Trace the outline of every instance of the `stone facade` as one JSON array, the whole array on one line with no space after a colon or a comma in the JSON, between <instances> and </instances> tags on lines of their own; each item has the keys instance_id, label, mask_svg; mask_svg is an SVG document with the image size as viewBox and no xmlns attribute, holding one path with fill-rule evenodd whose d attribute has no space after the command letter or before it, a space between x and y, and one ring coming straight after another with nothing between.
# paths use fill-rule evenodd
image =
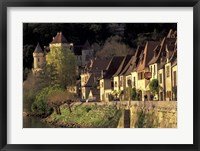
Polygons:
<instances>
[{"instance_id":1,"label":"stone facade","mask_svg":"<svg viewBox=\"0 0 200 151\"><path fill-rule=\"evenodd\" d=\"M127 104L119 104L118 107L119 109L123 110L123 112L118 125L118 128L125 128L123 127L132 128L177 128L177 102L175 101L168 102L154 101L144 101L146 102L138 101L137 101L132 102L130 106L128 102L125 103ZM129 112L129 115L125 114L125 112ZM127 123L129 124L127 127Z\"/></svg>"}]
</instances>

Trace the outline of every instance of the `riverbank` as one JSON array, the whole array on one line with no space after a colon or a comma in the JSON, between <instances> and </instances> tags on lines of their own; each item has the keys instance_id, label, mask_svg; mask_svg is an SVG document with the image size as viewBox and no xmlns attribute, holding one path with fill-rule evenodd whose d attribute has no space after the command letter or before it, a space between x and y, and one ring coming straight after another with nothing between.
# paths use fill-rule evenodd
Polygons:
<instances>
[{"instance_id":1,"label":"riverbank","mask_svg":"<svg viewBox=\"0 0 200 151\"><path fill-rule=\"evenodd\" d=\"M71 113L66 103L60 106L61 111L61 115L56 114L55 112L48 116L40 114L32 113L24 113L23 115L27 117L33 118L32 123L35 124L35 119L39 120L39 126L41 122L48 125L53 128L177 128L177 101L149 101L145 102L137 101L132 101L130 104L127 100L122 102L93 102L85 103L77 102L73 104L71 108L72 112ZM29 127L35 127L33 124Z\"/></svg>"},{"instance_id":2,"label":"riverbank","mask_svg":"<svg viewBox=\"0 0 200 151\"><path fill-rule=\"evenodd\" d=\"M101 106L100 106L96 104L91 104L83 103L85 104L77 105L72 107L72 111L71 113L67 105L62 105L60 109L61 109L61 115L56 114L55 112L46 118L42 119L43 122L48 123L54 127L58 127L77 128L117 128L118 123L122 113L120 109L119 111L115 105Z\"/></svg>"}]
</instances>

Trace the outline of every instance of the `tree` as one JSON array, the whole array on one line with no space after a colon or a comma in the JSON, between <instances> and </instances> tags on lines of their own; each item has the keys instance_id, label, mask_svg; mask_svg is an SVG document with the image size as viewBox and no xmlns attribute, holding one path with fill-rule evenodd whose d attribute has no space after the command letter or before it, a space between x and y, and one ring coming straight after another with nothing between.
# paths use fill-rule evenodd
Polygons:
<instances>
[{"instance_id":1,"label":"tree","mask_svg":"<svg viewBox=\"0 0 200 151\"><path fill-rule=\"evenodd\" d=\"M97 57L110 57L120 55L126 55L130 53L133 53L133 51L131 51L131 50L127 45L122 42L122 38L118 36L111 36L113 37L109 37L106 41L102 49L96 53Z\"/></svg>"},{"instance_id":2,"label":"tree","mask_svg":"<svg viewBox=\"0 0 200 151\"><path fill-rule=\"evenodd\" d=\"M73 94L66 91L60 90L56 90L58 91L55 91L48 95L48 99L47 97L49 107L52 107L56 113L57 114L61 115L61 113L60 106L65 103L66 103L71 114L72 110L71 107L72 103L76 101L77 100Z\"/></svg>"},{"instance_id":3,"label":"tree","mask_svg":"<svg viewBox=\"0 0 200 151\"><path fill-rule=\"evenodd\" d=\"M153 93L154 95L158 94L159 90L159 86L158 81L157 79L152 79L154 80L150 81L149 88L152 94Z\"/></svg>"},{"instance_id":4,"label":"tree","mask_svg":"<svg viewBox=\"0 0 200 151\"><path fill-rule=\"evenodd\" d=\"M46 57L47 61L47 64L55 67L56 72L57 76L57 80L60 85L64 88L65 88L70 85L72 85L75 83L76 79L76 59L75 55L72 53L70 49L62 47L55 47L57 48L52 48L52 50L48 53Z\"/></svg>"},{"instance_id":5,"label":"tree","mask_svg":"<svg viewBox=\"0 0 200 151\"><path fill-rule=\"evenodd\" d=\"M32 111L38 113L38 114L42 114L49 115L51 112L51 108L52 107L48 106L48 95L49 95L54 92L59 91L63 90L62 89L59 85L55 85L53 86L49 86L44 88L36 95L34 103L33 102L31 109L32 107Z\"/></svg>"},{"instance_id":6,"label":"tree","mask_svg":"<svg viewBox=\"0 0 200 151\"><path fill-rule=\"evenodd\" d=\"M33 56L33 54L35 47L34 45L24 45L23 48L23 69L27 68L30 69L32 68Z\"/></svg>"},{"instance_id":7,"label":"tree","mask_svg":"<svg viewBox=\"0 0 200 151\"><path fill-rule=\"evenodd\" d=\"M53 73L52 70L47 71L49 72L44 72L42 69L40 72L33 74L33 73L31 70L28 74L27 78L23 83L23 107L24 111L31 111L31 108L32 104L35 100L36 95L44 88L50 85L53 83L49 76Z\"/></svg>"}]
</instances>

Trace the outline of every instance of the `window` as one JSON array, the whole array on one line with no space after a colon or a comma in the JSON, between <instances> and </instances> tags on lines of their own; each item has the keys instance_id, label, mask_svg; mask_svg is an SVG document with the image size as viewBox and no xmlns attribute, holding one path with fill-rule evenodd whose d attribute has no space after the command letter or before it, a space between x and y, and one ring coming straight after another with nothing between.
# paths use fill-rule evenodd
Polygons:
<instances>
[{"instance_id":1,"label":"window","mask_svg":"<svg viewBox=\"0 0 200 151\"><path fill-rule=\"evenodd\" d=\"M170 69L168 65L166 71L166 76L169 77L170 75Z\"/></svg>"},{"instance_id":2,"label":"window","mask_svg":"<svg viewBox=\"0 0 200 151\"><path fill-rule=\"evenodd\" d=\"M38 62L40 62L40 59L38 57Z\"/></svg>"},{"instance_id":3,"label":"window","mask_svg":"<svg viewBox=\"0 0 200 151\"><path fill-rule=\"evenodd\" d=\"M120 82L120 86L123 86L123 77L119 78L121 79Z\"/></svg>"},{"instance_id":4,"label":"window","mask_svg":"<svg viewBox=\"0 0 200 151\"><path fill-rule=\"evenodd\" d=\"M131 87L131 79L128 79L128 86Z\"/></svg>"},{"instance_id":5,"label":"window","mask_svg":"<svg viewBox=\"0 0 200 151\"><path fill-rule=\"evenodd\" d=\"M117 83L116 80L114 86L117 87Z\"/></svg>"},{"instance_id":6,"label":"window","mask_svg":"<svg viewBox=\"0 0 200 151\"><path fill-rule=\"evenodd\" d=\"M174 78L174 86L177 86L176 79L176 71L173 72Z\"/></svg>"},{"instance_id":7,"label":"window","mask_svg":"<svg viewBox=\"0 0 200 151\"><path fill-rule=\"evenodd\" d=\"M162 74L159 74L159 80L161 84L162 82Z\"/></svg>"},{"instance_id":8,"label":"window","mask_svg":"<svg viewBox=\"0 0 200 151\"><path fill-rule=\"evenodd\" d=\"M156 68L154 64L154 76L156 73Z\"/></svg>"},{"instance_id":9,"label":"window","mask_svg":"<svg viewBox=\"0 0 200 151\"><path fill-rule=\"evenodd\" d=\"M138 72L138 80L144 79L144 72L140 72L139 74Z\"/></svg>"},{"instance_id":10,"label":"window","mask_svg":"<svg viewBox=\"0 0 200 151\"><path fill-rule=\"evenodd\" d=\"M114 84L112 80L111 82L111 86L113 89Z\"/></svg>"}]
</instances>

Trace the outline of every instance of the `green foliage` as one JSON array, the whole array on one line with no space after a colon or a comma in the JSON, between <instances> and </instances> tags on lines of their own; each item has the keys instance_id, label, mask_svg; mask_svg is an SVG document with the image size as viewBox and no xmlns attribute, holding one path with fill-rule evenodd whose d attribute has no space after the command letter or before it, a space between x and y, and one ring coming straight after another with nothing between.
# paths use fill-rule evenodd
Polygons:
<instances>
[{"instance_id":1,"label":"green foliage","mask_svg":"<svg viewBox=\"0 0 200 151\"><path fill-rule=\"evenodd\" d=\"M131 91L131 98L132 100L136 100L137 96L136 88L132 88Z\"/></svg>"},{"instance_id":2,"label":"green foliage","mask_svg":"<svg viewBox=\"0 0 200 151\"><path fill-rule=\"evenodd\" d=\"M70 113L69 108L64 105L62 105L61 108L62 115L59 115L55 113L51 114L47 119L47 122L48 120L51 124L53 122L58 127L62 125L64 126L62 127L72 127L68 125L70 124L68 123L74 123L78 125L80 125L80 127L91 128L116 128L118 124L119 120L119 119L121 116L122 112L119 110L114 106L106 106L86 105L80 105L74 106L73 113L72 111L73 114Z\"/></svg>"},{"instance_id":3,"label":"green foliage","mask_svg":"<svg viewBox=\"0 0 200 151\"><path fill-rule=\"evenodd\" d=\"M62 31L63 35L67 36L67 40L76 44L83 44L87 39L91 43L95 42L102 46L108 38L114 35L117 35L117 28L122 24L114 23L87 23L23 23L23 42L24 46L28 47L32 46L31 50L27 53L30 54L23 57L23 62L24 70L27 66L27 68L31 69L33 60L32 53L36 45L39 41L42 46L46 46L52 41L52 37L56 36L56 33ZM145 23L139 24L141 23L133 24L129 23L125 25L124 30L124 34L122 40L123 44L128 44L130 47L137 48L137 43L143 43L137 39L139 33L152 33L152 39L158 39L166 35L169 29L176 29L177 23L154 23L149 24ZM30 49L24 49L23 55ZM143 39L142 36L147 36L142 34L140 39Z\"/></svg>"},{"instance_id":4,"label":"green foliage","mask_svg":"<svg viewBox=\"0 0 200 151\"><path fill-rule=\"evenodd\" d=\"M153 92L154 96L156 94L158 94L159 88L158 80L156 79L152 79L154 80L150 81L149 88L152 94Z\"/></svg>"},{"instance_id":5,"label":"green foliage","mask_svg":"<svg viewBox=\"0 0 200 151\"><path fill-rule=\"evenodd\" d=\"M113 101L114 100L114 96L111 94L109 94L108 97L109 101Z\"/></svg>"},{"instance_id":6,"label":"green foliage","mask_svg":"<svg viewBox=\"0 0 200 151\"><path fill-rule=\"evenodd\" d=\"M57 81L63 88L66 88L66 86L72 85L75 83L76 79L76 59L75 55L70 51L72 50L62 47L54 47L56 48L52 48L52 50L48 53L46 57L47 61L48 64L55 67L55 73Z\"/></svg>"},{"instance_id":7,"label":"green foliage","mask_svg":"<svg viewBox=\"0 0 200 151\"><path fill-rule=\"evenodd\" d=\"M136 117L137 119L135 125L136 128L151 128L158 127L159 125L158 120L159 118L157 114L153 111L148 111L144 109L140 110L139 110L135 113L137 114Z\"/></svg>"},{"instance_id":8,"label":"green foliage","mask_svg":"<svg viewBox=\"0 0 200 151\"><path fill-rule=\"evenodd\" d=\"M48 105L47 99L50 94L56 91L63 90L57 85L53 85L55 86L49 86L44 88L36 95L34 103L33 103L31 108L33 112L36 112L40 114L48 114L46 115L50 114L51 109Z\"/></svg>"},{"instance_id":9,"label":"green foliage","mask_svg":"<svg viewBox=\"0 0 200 151\"><path fill-rule=\"evenodd\" d=\"M144 111L142 110L143 111L138 111L137 114L138 118L136 124L135 122L135 127L139 128L143 128L145 124L145 119L146 115Z\"/></svg>"}]
</instances>

